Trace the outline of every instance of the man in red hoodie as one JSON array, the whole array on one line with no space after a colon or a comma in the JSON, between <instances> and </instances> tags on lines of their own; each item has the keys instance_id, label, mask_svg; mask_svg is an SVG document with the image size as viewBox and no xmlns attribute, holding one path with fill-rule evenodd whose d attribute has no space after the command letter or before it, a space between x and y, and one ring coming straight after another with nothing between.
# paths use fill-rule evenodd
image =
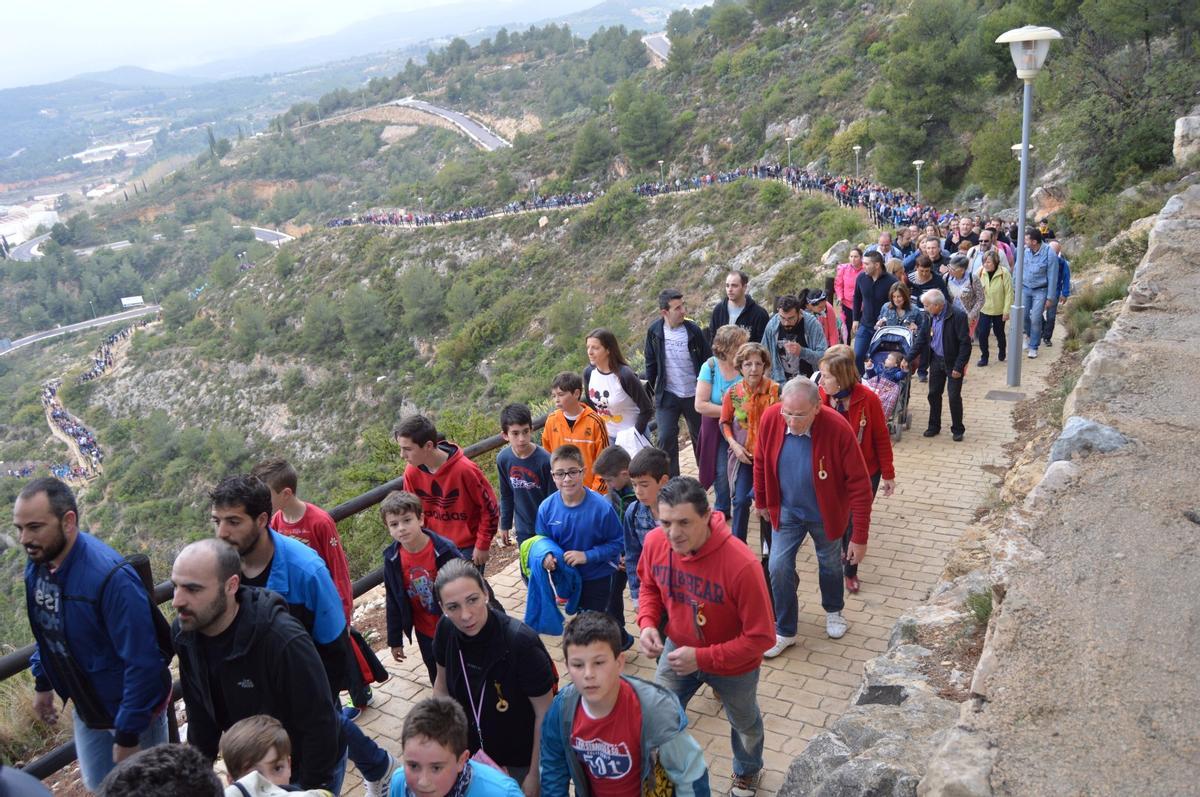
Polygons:
<instances>
[{"instance_id":1,"label":"man in red hoodie","mask_svg":"<svg viewBox=\"0 0 1200 797\"><path fill-rule=\"evenodd\" d=\"M873 491L867 468L855 432L839 412L821 404L817 385L806 378L795 378L783 385L780 402L764 411L760 419L754 461L754 487L757 513L774 526L769 563L771 589L776 619L776 642L764 655L770 659L796 643L798 616L796 554L806 535L812 537L818 561L819 579L828 637L841 638L849 627L842 615L844 596L841 538L852 515L853 529L846 561L858 565L866 554Z\"/></svg>"},{"instance_id":2,"label":"man in red hoodie","mask_svg":"<svg viewBox=\"0 0 1200 797\"><path fill-rule=\"evenodd\" d=\"M706 491L692 477L674 477L658 494L659 526L647 535L637 568L640 584L638 618L641 652L659 658L656 681L676 694L684 708L703 682L710 685L722 703L730 723L733 760L732 797L753 797L763 762L764 726L757 700L757 685L763 652L774 642L771 603L758 561L745 544L731 534L722 513L710 510ZM666 640L658 629L665 615Z\"/></svg>"},{"instance_id":3,"label":"man in red hoodie","mask_svg":"<svg viewBox=\"0 0 1200 797\"><path fill-rule=\"evenodd\" d=\"M489 557L491 542L498 528L499 512L497 500L491 484L477 465L463 454L460 447L440 439L433 421L422 415L412 415L402 421L394 430L394 437L407 464L403 477L403 488L421 498L425 526L454 542L465 558L471 559L482 573Z\"/></svg>"}]
</instances>

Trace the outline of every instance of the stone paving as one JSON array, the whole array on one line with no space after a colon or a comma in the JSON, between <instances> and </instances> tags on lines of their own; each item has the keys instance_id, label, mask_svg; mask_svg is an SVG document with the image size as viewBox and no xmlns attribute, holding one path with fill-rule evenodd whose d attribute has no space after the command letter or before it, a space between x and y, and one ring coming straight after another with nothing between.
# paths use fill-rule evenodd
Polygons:
<instances>
[{"instance_id":1,"label":"stone paving","mask_svg":"<svg viewBox=\"0 0 1200 797\"><path fill-rule=\"evenodd\" d=\"M943 434L929 439L922 437L928 415L925 385L913 380L912 427L894 448L898 488L891 498L878 497L874 505L868 556L860 568L861 592L847 597L845 613L851 628L840 641L826 638L817 584L817 569L811 546L803 546L799 559L800 641L778 658L764 661L758 696L766 727L765 766L758 794L775 795L794 756L843 712L860 679L864 662L884 651L893 623L904 610L923 601L939 579L946 556L978 507L994 499L1000 479L981 469L985 466L1008 467L1003 447L1015 437L1012 425L1013 392L1030 398L1040 391L1060 349L1042 349L1039 360L1023 359L1022 387L1006 388L1006 364L994 361L986 369L969 366L964 385L966 440L957 444L950 439L948 408L944 408ZM385 649L380 655L395 677L375 689L376 703L360 717L360 726L396 754L400 727L409 705L431 693L415 645L407 662L396 664ZM690 730L706 750L715 794L727 794L732 765L727 723L709 688L703 688L689 704ZM501 601L517 617L524 615L524 591L515 563L488 577ZM632 651L628 672L652 680L655 662ZM566 678L557 637L543 637L545 644ZM346 794L357 794L357 772L351 767ZM752 523L751 545L757 550L756 523ZM629 629L635 628L632 606L628 606ZM1008 397L985 397L991 391L1007 393ZM681 462L693 462L689 452L683 452Z\"/></svg>"}]
</instances>

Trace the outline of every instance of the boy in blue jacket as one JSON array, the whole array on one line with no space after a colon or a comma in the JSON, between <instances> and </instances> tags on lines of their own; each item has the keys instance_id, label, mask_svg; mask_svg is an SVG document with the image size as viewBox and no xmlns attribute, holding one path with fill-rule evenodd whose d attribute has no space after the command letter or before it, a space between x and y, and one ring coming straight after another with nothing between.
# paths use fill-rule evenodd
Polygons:
<instances>
[{"instance_id":1,"label":"boy in blue jacket","mask_svg":"<svg viewBox=\"0 0 1200 797\"><path fill-rule=\"evenodd\" d=\"M539 765L542 797L567 797L570 783L577 797L599 794L630 797L664 792L663 785L670 784L676 797L707 797L710 793L707 768L700 745L687 733L687 719L676 697L662 686L624 675L625 654L620 650L621 632L610 616L586 611L573 619L564 631L563 646L570 682L555 698L543 721Z\"/></svg>"},{"instance_id":2,"label":"boy in blue jacket","mask_svg":"<svg viewBox=\"0 0 1200 797\"><path fill-rule=\"evenodd\" d=\"M535 532L556 542L564 550L563 561L578 570L583 581L579 605L581 610L606 611L610 597L612 578L623 551L623 532L619 518L607 498L584 486L584 461L582 452L574 445L567 444L557 447L551 456L552 474L559 491L549 497L539 506ZM541 563L546 570L553 571L557 565L554 556L548 554Z\"/></svg>"},{"instance_id":3,"label":"boy in blue jacket","mask_svg":"<svg viewBox=\"0 0 1200 797\"><path fill-rule=\"evenodd\" d=\"M403 767L393 772L388 797L524 797L521 787L511 778L496 768L471 760L468 745L467 718L461 706L451 698L434 696L421 701L408 712L402 727L401 739Z\"/></svg>"}]
</instances>

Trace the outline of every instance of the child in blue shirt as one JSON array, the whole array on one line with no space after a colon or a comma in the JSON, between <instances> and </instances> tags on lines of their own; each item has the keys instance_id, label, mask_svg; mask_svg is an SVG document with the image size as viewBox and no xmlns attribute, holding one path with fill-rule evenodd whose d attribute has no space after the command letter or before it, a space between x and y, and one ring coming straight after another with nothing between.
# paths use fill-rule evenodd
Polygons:
<instances>
[{"instance_id":1,"label":"child in blue shirt","mask_svg":"<svg viewBox=\"0 0 1200 797\"><path fill-rule=\"evenodd\" d=\"M466 714L460 705L450 697L436 696L421 701L408 712L402 728L402 767L393 773L388 797L415 797L422 794L437 797L523 797L522 789L514 780L496 768L470 760Z\"/></svg>"},{"instance_id":2,"label":"child in blue shirt","mask_svg":"<svg viewBox=\"0 0 1200 797\"><path fill-rule=\"evenodd\" d=\"M657 517L659 492L669 479L670 462L667 454L659 448L645 447L632 458L628 470L630 480L637 500L627 507L624 516L625 559L631 597L637 609L640 584L637 574L638 563L646 536L660 525Z\"/></svg>"},{"instance_id":3,"label":"child in blue shirt","mask_svg":"<svg viewBox=\"0 0 1200 797\"><path fill-rule=\"evenodd\" d=\"M583 480L585 472L582 452L575 446L568 444L557 447L551 456L552 472L558 491L547 498L538 509L535 532L552 540L564 550L563 560L578 571L583 581L579 609L603 612L607 610L611 589L612 575L618 566L623 546L623 532L620 520L607 498L585 487ZM556 566L554 555L547 555L541 565L551 572Z\"/></svg>"},{"instance_id":4,"label":"child in blue shirt","mask_svg":"<svg viewBox=\"0 0 1200 797\"><path fill-rule=\"evenodd\" d=\"M500 418L501 434L509 446L499 453L496 460L500 490L500 517L499 524L500 544L504 546L513 544L511 533L515 526L517 546L533 535L538 507L556 488L551 477L550 455L542 448L534 444L531 411L525 404L513 403L503 408Z\"/></svg>"}]
</instances>

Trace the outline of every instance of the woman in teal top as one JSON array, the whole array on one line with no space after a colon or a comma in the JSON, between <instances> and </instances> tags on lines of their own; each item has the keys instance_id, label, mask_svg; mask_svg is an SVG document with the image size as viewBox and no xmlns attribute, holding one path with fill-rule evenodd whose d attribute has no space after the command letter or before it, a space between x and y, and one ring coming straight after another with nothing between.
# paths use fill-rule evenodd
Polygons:
<instances>
[{"instance_id":1,"label":"woman in teal top","mask_svg":"<svg viewBox=\"0 0 1200 797\"><path fill-rule=\"evenodd\" d=\"M715 485L716 500L714 508L728 515L730 511L730 495L727 474L728 446L718 426L724 393L743 379L733 361L739 348L749 340L747 330L734 325L725 325L716 330L712 342L713 357L703 364L698 377L695 398L695 408L702 418L699 449L699 480L705 488Z\"/></svg>"}]
</instances>

